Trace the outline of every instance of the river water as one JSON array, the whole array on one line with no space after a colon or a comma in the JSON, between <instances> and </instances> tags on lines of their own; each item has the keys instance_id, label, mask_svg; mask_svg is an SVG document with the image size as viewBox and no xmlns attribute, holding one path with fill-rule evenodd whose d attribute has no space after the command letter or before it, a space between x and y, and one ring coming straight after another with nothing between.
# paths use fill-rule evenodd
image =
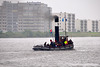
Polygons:
<instances>
[{"instance_id":1,"label":"river water","mask_svg":"<svg viewBox=\"0 0 100 67\"><path fill-rule=\"evenodd\" d=\"M71 38L74 42L75 47L74 50L58 51L36 51L32 50L32 47L37 44L41 44L45 42L45 41L49 43L49 40L53 38L0 38L0 67L100 67L100 37L71 37Z\"/></svg>"}]
</instances>

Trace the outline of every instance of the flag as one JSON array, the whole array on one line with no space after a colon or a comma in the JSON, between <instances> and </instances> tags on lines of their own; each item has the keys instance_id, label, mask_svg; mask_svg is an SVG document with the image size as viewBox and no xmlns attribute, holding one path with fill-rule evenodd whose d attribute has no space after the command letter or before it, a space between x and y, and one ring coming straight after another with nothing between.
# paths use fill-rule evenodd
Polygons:
<instances>
[{"instance_id":1,"label":"flag","mask_svg":"<svg viewBox=\"0 0 100 67\"><path fill-rule=\"evenodd\" d=\"M62 18L62 22L64 22L64 18Z\"/></svg>"},{"instance_id":2,"label":"flag","mask_svg":"<svg viewBox=\"0 0 100 67\"><path fill-rule=\"evenodd\" d=\"M67 19L66 20L67 22Z\"/></svg>"},{"instance_id":3,"label":"flag","mask_svg":"<svg viewBox=\"0 0 100 67\"><path fill-rule=\"evenodd\" d=\"M52 33L52 29L50 29L50 33Z\"/></svg>"}]
</instances>

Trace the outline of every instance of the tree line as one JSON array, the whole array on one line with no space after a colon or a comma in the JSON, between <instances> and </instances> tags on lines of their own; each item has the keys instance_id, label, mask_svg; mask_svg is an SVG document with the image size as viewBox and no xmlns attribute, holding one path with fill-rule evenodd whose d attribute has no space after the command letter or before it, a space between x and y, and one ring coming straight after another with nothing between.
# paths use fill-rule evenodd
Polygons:
<instances>
[{"instance_id":1,"label":"tree line","mask_svg":"<svg viewBox=\"0 0 100 67\"><path fill-rule=\"evenodd\" d=\"M4 32L0 31L0 38L28 38L41 37L54 37L55 35L54 31L53 33L48 32L44 32L36 31L38 32L33 32L29 30L25 30L24 32L10 32L2 33ZM70 37L100 37L100 32L67 32L67 35ZM66 34L63 32L58 33L61 35L59 36L64 36Z\"/></svg>"},{"instance_id":2,"label":"tree line","mask_svg":"<svg viewBox=\"0 0 100 67\"><path fill-rule=\"evenodd\" d=\"M11 31L4 33L0 32L0 38L27 38L30 37L28 38L37 37L52 37L52 34L49 32L44 32L36 31L38 32L33 32L29 30L25 30L24 32L9 32Z\"/></svg>"}]
</instances>

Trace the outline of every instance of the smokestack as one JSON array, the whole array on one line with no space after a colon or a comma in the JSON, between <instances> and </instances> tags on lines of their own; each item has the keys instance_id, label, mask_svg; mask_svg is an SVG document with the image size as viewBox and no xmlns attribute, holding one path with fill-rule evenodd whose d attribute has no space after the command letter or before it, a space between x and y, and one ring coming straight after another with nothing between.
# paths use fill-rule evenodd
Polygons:
<instances>
[{"instance_id":1,"label":"smokestack","mask_svg":"<svg viewBox=\"0 0 100 67\"><path fill-rule=\"evenodd\" d=\"M55 42L59 42L59 26L55 26Z\"/></svg>"}]
</instances>

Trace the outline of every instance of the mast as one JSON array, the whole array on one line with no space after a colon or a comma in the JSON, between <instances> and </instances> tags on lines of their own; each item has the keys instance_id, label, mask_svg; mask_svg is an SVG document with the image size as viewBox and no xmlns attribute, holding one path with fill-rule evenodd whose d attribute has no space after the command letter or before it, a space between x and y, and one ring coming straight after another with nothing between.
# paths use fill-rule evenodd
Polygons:
<instances>
[{"instance_id":1,"label":"mast","mask_svg":"<svg viewBox=\"0 0 100 67\"><path fill-rule=\"evenodd\" d=\"M67 36L66 27L66 12L64 13L65 17L65 36Z\"/></svg>"}]
</instances>

